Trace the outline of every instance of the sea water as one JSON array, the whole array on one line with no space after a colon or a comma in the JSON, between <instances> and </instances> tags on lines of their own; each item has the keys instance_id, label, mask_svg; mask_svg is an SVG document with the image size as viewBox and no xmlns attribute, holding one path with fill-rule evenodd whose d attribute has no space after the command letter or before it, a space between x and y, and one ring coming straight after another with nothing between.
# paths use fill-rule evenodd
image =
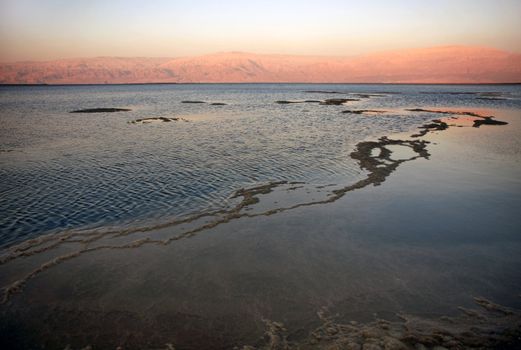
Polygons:
<instances>
[{"instance_id":1,"label":"sea water","mask_svg":"<svg viewBox=\"0 0 521 350\"><path fill-rule=\"evenodd\" d=\"M350 156L357 142L415 129L434 117L428 114L410 112L405 109L433 107L484 108L521 108L521 85L383 85L301 84L166 84L160 85L20 86L0 86L0 246L5 246L44 234L73 229L113 226L131 227L144 222L160 222L206 210L224 208L235 190L275 181L303 182L310 185L349 184L363 178L364 172ZM69 113L74 110L102 107L128 108L132 111L111 113ZM276 101L322 101L333 98L354 99L341 105L326 105L312 102L281 104ZM133 120L158 117L180 118L176 121L134 125ZM341 111L365 109L380 110L384 113L354 114ZM183 101L200 101L205 103L183 103Z\"/></svg>"}]
</instances>

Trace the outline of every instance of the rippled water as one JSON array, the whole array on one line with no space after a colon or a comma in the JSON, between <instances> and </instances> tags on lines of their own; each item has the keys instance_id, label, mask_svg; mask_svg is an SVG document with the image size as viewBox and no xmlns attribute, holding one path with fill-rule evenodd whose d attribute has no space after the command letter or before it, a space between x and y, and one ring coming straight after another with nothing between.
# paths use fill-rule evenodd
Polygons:
<instances>
[{"instance_id":1,"label":"rippled water","mask_svg":"<svg viewBox=\"0 0 521 350\"><path fill-rule=\"evenodd\" d=\"M55 86L25 87L0 87L0 115L2 126L0 130L0 247L42 234L70 228L81 228L108 225L132 225L144 220L161 220L207 209L224 207L232 193L240 188L277 180L300 181L311 184L350 183L362 177L362 172L349 155L357 143L365 139L414 129L433 116L403 111L407 107L521 107L521 87L517 85L491 86L365 85L244 84L188 85ZM357 93L379 94L340 106L311 103L278 104L274 101L338 98L358 98ZM130 112L84 114L70 114L72 110L98 107L131 108ZM180 117L187 119L168 123L130 124L133 120L150 117ZM376 115L342 114L345 109L385 109L387 113ZM227 103L223 106L182 103L185 99ZM338 91L342 94L309 93L309 90Z\"/></svg>"}]
</instances>

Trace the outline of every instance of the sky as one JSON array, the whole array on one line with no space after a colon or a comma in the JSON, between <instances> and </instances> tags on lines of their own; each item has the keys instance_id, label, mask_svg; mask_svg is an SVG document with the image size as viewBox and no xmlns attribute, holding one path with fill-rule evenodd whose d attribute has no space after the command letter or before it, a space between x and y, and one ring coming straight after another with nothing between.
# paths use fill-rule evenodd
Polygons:
<instances>
[{"instance_id":1,"label":"sky","mask_svg":"<svg viewBox=\"0 0 521 350\"><path fill-rule=\"evenodd\" d=\"M263 53L348 56L397 49L452 45L486 46L521 53L521 0L395 0L351 1L347 0L293 1L222 0L218 1L180 0L176 1L158 0L0 0L0 61L43 60L78 57L114 56L165 57L188 56L227 51L239 51Z\"/></svg>"}]
</instances>

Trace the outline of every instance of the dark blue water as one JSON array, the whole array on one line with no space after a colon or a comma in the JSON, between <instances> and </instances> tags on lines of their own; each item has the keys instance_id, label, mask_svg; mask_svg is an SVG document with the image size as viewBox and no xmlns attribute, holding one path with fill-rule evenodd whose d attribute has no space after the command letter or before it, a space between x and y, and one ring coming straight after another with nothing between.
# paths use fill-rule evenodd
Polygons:
<instances>
[{"instance_id":1,"label":"dark blue water","mask_svg":"<svg viewBox=\"0 0 521 350\"><path fill-rule=\"evenodd\" d=\"M42 234L74 228L97 227L107 225L133 225L144 220L161 220L226 205L231 194L239 188L277 180L302 181L310 184L349 183L362 177L362 172L349 155L357 143L365 139L414 129L433 116L403 111L407 108L443 107L502 108L521 108L521 85L451 86L431 85L247 84L195 84L191 85L149 85L0 87L0 247ZM281 105L274 101L337 98L360 98L341 106L329 106L307 103ZM131 108L131 112L88 114L70 114L72 110L98 107ZM187 120L167 123L131 124L132 120L150 117L180 117ZM384 109L387 113L376 115L342 114L345 109ZM227 106L213 106L209 104L184 104L182 100L200 100L208 102L224 102ZM342 94L306 93L307 90L338 91ZM356 93L379 94L361 99Z\"/></svg>"}]
</instances>

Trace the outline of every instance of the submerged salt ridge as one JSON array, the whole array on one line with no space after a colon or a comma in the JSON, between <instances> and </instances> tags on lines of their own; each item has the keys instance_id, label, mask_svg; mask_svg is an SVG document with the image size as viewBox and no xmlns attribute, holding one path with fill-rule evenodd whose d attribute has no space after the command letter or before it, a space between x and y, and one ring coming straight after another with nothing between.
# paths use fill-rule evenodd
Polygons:
<instances>
[{"instance_id":1,"label":"submerged salt ridge","mask_svg":"<svg viewBox=\"0 0 521 350\"><path fill-rule=\"evenodd\" d=\"M36 87L3 87L0 91L0 116L2 120L0 166L1 177L0 220L0 245L6 245L45 233L67 229L114 225L133 226L138 222L160 220L203 210L222 208L235 190L272 181L296 181L317 185L354 183L365 175L349 155L359 141L414 129L434 117L428 114L406 111L407 108L446 106L493 107L519 107L521 94L519 86L393 86L371 85L223 85ZM68 111L101 107L118 107L132 110L119 113L71 114ZM335 98L349 100L342 104L299 103L279 104L275 101L331 100L331 96L321 91L336 91ZM180 118L189 122L155 123L136 125L129 122L144 118ZM346 110L386 110L378 115L341 113ZM483 100L484 95L504 99ZM182 103L182 101L204 101L208 103Z\"/></svg>"}]
</instances>

